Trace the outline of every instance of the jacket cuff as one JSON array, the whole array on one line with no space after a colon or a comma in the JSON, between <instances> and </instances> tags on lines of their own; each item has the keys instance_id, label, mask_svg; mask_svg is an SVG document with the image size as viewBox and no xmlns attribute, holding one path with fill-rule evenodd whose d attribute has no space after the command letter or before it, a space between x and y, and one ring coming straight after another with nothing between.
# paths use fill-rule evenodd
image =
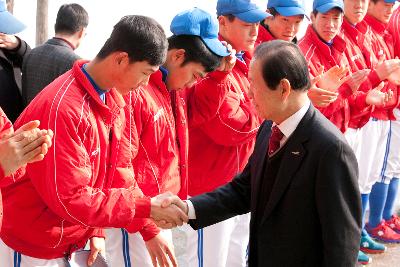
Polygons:
<instances>
[{"instance_id":1,"label":"jacket cuff","mask_svg":"<svg viewBox=\"0 0 400 267\"><path fill-rule=\"evenodd\" d=\"M343 98L347 98L353 94L353 92L351 88L346 84L344 84L340 86L338 90L339 94L342 95Z\"/></svg>"},{"instance_id":2,"label":"jacket cuff","mask_svg":"<svg viewBox=\"0 0 400 267\"><path fill-rule=\"evenodd\" d=\"M208 74L209 77L213 79L218 81L222 81L226 79L229 76L227 75L231 72L221 71L215 70L217 71L214 71Z\"/></svg>"},{"instance_id":3,"label":"jacket cuff","mask_svg":"<svg viewBox=\"0 0 400 267\"><path fill-rule=\"evenodd\" d=\"M154 222L150 220L148 220L148 221L140 231L139 231L144 241L148 241L152 239L160 233L160 230Z\"/></svg>"},{"instance_id":4,"label":"jacket cuff","mask_svg":"<svg viewBox=\"0 0 400 267\"><path fill-rule=\"evenodd\" d=\"M105 235L105 230L102 228L95 228L93 231L91 236L90 237L90 238L95 237L103 238L107 237Z\"/></svg>"},{"instance_id":5,"label":"jacket cuff","mask_svg":"<svg viewBox=\"0 0 400 267\"><path fill-rule=\"evenodd\" d=\"M368 76L368 80L369 80L372 86L372 88L374 88L380 84L381 80L378 75L376 71L375 70L371 70L371 71Z\"/></svg>"},{"instance_id":6,"label":"jacket cuff","mask_svg":"<svg viewBox=\"0 0 400 267\"><path fill-rule=\"evenodd\" d=\"M144 197L142 198L136 198L135 201L135 218L148 218L150 217L151 205L151 201L150 197Z\"/></svg>"},{"instance_id":7,"label":"jacket cuff","mask_svg":"<svg viewBox=\"0 0 400 267\"><path fill-rule=\"evenodd\" d=\"M366 102L367 93L362 93L364 94L361 94L356 97L356 102L355 100L356 107L360 110L361 110L366 107L369 106Z\"/></svg>"}]
</instances>

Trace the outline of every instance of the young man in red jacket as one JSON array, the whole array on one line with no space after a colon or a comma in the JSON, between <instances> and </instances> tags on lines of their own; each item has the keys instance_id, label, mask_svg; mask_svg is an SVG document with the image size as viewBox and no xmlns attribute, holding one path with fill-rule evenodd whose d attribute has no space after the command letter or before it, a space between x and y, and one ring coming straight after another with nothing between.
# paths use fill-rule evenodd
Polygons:
<instances>
[{"instance_id":1,"label":"young man in red jacket","mask_svg":"<svg viewBox=\"0 0 400 267\"><path fill-rule=\"evenodd\" d=\"M144 194L151 197L169 191L183 199L187 199L187 181L188 133L186 117L186 101L183 89L191 87L198 81L205 78L206 74L216 69L220 64L222 58L229 55L227 48L218 39L218 20L199 8L194 8L182 12L175 16L171 23L170 29L173 35L167 39L169 44L166 62L161 66L160 70L151 75L148 85L128 94L124 99L128 104L125 110L127 119L131 121L134 126L125 130L125 134L129 136L137 136L139 143L137 148L133 147L134 158L132 164L138 184ZM164 230L160 232L155 224L149 219L137 225L136 233L129 233L124 229L113 229L107 230L107 258L112 266L130 266L151 267L156 260L162 267L165 259L156 256L164 250L173 255L171 230Z\"/></svg>"},{"instance_id":2,"label":"young man in red jacket","mask_svg":"<svg viewBox=\"0 0 400 267\"><path fill-rule=\"evenodd\" d=\"M297 43L297 39L296 36L304 19L306 12L304 7L302 1L294 0L269 0L267 6L267 12L273 16L268 17L260 23L258 35L255 47L264 42L265 42L277 39Z\"/></svg>"},{"instance_id":3,"label":"young man in red jacket","mask_svg":"<svg viewBox=\"0 0 400 267\"><path fill-rule=\"evenodd\" d=\"M344 0L345 16L342 26L341 37L346 41L346 55L349 62L352 72L365 69L370 69L367 79L359 90L366 92L377 86L382 82L390 78L390 74L399 68L398 60L389 60L379 61L373 51L371 39L371 30L364 19L368 9L369 0ZM375 107L366 109L360 110L355 109L352 113L349 124L349 127L345 134L346 138L356 154L359 166L359 183L363 208L363 217L364 217L372 185L366 186L367 180L371 173L378 174L381 170L385 149L386 137L383 130L388 128L385 122L380 122L373 117L373 111L382 109ZM372 240L365 230L363 230L361 240L361 250L370 253L382 253L386 248L380 244ZM360 253L359 260L368 263L370 260L367 255ZM385 84L384 92L390 92ZM378 127L377 124L382 124L384 125ZM382 141L378 144L378 139Z\"/></svg>"},{"instance_id":4,"label":"young man in red jacket","mask_svg":"<svg viewBox=\"0 0 400 267\"><path fill-rule=\"evenodd\" d=\"M99 252L104 252L104 227L130 228L135 226L137 218L158 218L159 214L168 211L161 208L160 198L143 197L135 181L131 163L130 151L125 150L130 144L122 137L125 125L124 107L125 103L122 96L139 87L147 85L150 75L155 72L165 59L167 48L167 40L161 26L155 20L142 16L125 16L115 25L112 33L94 60L90 62L80 61L76 62L72 69L58 78L43 90L27 107L16 123L17 127L28 121L38 120L54 132L53 144L43 161L28 165L25 176L3 191L4 211L3 230L1 234L0 257L3 265L11 266L15 258L26 266L63 266L90 240L91 251L87 261L89 266L93 263ZM180 225L188 218L176 207L170 213L170 224Z\"/></svg>"},{"instance_id":5,"label":"young man in red jacket","mask_svg":"<svg viewBox=\"0 0 400 267\"><path fill-rule=\"evenodd\" d=\"M383 153L379 173L371 175L368 180L368 186L372 187L369 199L370 210L369 219L366 229L371 236L380 241L391 243L400 243L400 220L398 216L387 216L383 219L383 214L386 202L393 207L396 192L391 190L389 198L387 202L388 193L394 171L398 171L394 165L393 159L397 161L398 155L399 134L396 127L392 128L392 121L395 121L400 115L398 108L398 85L394 84L389 81L387 85L388 90L392 90L394 95L393 100L383 108L374 110L372 116L377 119L379 123L383 124L387 127L381 135L385 142L385 152ZM364 20L369 26L371 30L372 51L377 58L381 60L395 59L394 50L393 36L386 30L391 16L393 13L396 0L370 0L368 11ZM392 189L396 189L398 183L395 179L392 185ZM395 79L400 79L399 72L391 76ZM374 133L370 132L369 138ZM374 164L379 162L377 161L371 163Z\"/></svg>"},{"instance_id":6,"label":"young man in red jacket","mask_svg":"<svg viewBox=\"0 0 400 267\"><path fill-rule=\"evenodd\" d=\"M253 149L256 135L260 121L248 96L249 85L248 74L248 66L250 59L248 52L253 50L257 36L259 24L268 14L260 9L248 0L218 0L217 5L217 10L220 40L226 41L236 51L236 61L226 64L223 70L214 71L188 91L189 145L189 160L188 169L189 173L188 192L191 197L214 189L229 182L234 176L242 171ZM187 238L186 247L186 261L189 266L245 266L248 240L249 214L232 218L224 222L196 231L187 226L184 230Z\"/></svg>"},{"instance_id":7,"label":"young man in red jacket","mask_svg":"<svg viewBox=\"0 0 400 267\"><path fill-rule=\"evenodd\" d=\"M321 112L344 133L347 129L351 117L349 102L359 104L358 109L364 109L371 105L383 105L387 96L385 93L379 91L379 89L374 89L368 92L358 91L363 81L367 78L368 70L361 70L354 73L348 73L350 69L350 65L345 54L346 45L343 39L338 35L340 31L343 20L343 14L344 6L342 0L314 0L313 5L313 12L311 15L312 24L308 26L305 36L299 42L299 46L304 54L309 66L310 73L313 77L318 76L321 69L328 70L332 68L338 68L339 73L341 71L337 66L344 68L343 76L349 75L341 80L334 80L331 82L325 78L321 78L317 84L320 88L339 93L338 98L326 107L318 107Z\"/></svg>"}]
</instances>

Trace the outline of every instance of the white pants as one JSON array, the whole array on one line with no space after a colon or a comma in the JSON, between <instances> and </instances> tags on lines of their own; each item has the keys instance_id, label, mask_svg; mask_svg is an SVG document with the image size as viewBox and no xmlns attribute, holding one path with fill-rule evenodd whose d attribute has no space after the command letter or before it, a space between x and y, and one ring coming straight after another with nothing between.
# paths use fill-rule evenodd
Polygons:
<instances>
[{"instance_id":1,"label":"white pants","mask_svg":"<svg viewBox=\"0 0 400 267\"><path fill-rule=\"evenodd\" d=\"M136 233L130 234L126 230L122 229L113 228L111 229L106 229L106 257L110 267L153 267L152 262L144 241L140 233ZM172 237L171 230L162 230L159 234L172 246Z\"/></svg>"},{"instance_id":2,"label":"white pants","mask_svg":"<svg viewBox=\"0 0 400 267\"><path fill-rule=\"evenodd\" d=\"M394 113L396 120L390 122L390 129L388 141L388 150L389 148L387 159L383 164L382 170L382 174L380 182L384 183L389 184L392 178L395 177L400 178L400 110L396 108L394 111Z\"/></svg>"},{"instance_id":3,"label":"white pants","mask_svg":"<svg viewBox=\"0 0 400 267\"><path fill-rule=\"evenodd\" d=\"M250 214L246 214L237 216L213 225L204 228L197 231L193 230L189 225L185 225L179 228L185 233L186 239L186 248L182 257L180 258L184 266L191 267L242 267L246 266L247 258L249 235L249 230Z\"/></svg>"},{"instance_id":4,"label":"white pants","mask_svg":"<svg viewBox=\"0 0 400 267\"><path fill-rule=\"evenodd\" d=\"M63 258L51 259L53 260L41 259L35 258L20 254L9 247L0 239L0 266L3 267L66 267L68 266L65 259ZM82 262L76 261L74 257L74 253L72 253L71 259L68 264L72 267L86 267L87 265L86 261Z\"/></svg>"},{"instance_id":5,"label":"white pants","mask_svg":"<svg viewBox=\"0 0 400 267\"><path fill-rule=\"evenodd\" d=\"M354 152L358 161L359 173L359 186L361 194L370 194L373 185L381 179L382 175L382 167L387 160L388 152L387 142L390 128L390 121L383 121L374 119L370 119L368 123L360 129L356 130L352 129L348 129L345 135L348 142L353 149Z\"/></svg>"}]
</instances>

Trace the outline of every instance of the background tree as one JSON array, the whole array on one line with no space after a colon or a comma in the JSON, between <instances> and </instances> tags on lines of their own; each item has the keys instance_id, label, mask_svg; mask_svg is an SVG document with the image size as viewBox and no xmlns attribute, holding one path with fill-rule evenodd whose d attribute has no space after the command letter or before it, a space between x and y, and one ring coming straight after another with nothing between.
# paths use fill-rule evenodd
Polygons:
<instances>
[{"instance_id":1,"label":"background tree","mask_svg":"<svg viewBox=\"0 0 400 267\"><path fill-rule=\"evenodd\" d=\"M43 44L48 38L48 0L37 0L36 24L36 46Z\"/></svg>"}]
</instances>

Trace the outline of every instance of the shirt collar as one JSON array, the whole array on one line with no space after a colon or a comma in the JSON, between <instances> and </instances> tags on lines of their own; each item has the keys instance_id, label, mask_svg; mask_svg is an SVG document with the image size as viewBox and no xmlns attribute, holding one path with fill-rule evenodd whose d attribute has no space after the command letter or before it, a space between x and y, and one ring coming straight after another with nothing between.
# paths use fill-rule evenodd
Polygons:
<instances>
[{"instance_id":1,"label":"shirt collar","mask_svg":"<svg viewBox=\"0 0 400 267\"><path fill-rule=\"evenodd\" d=\"M302 108L301 108L295 113L278 125L277 126L287 139L288 138L289 138L291 134L295 131L300 122L307 112L310 106L310 102L308 99L307 101Z\"/></svg>"},{"instance_id":2,"label":"shirt collar","mask_svg":"<svg viewBox=\"0 0 400 267\"><path fill-rule=\"evenodd\" d=\"M162 76L162 80L165 84L168 75L168 71L165 67L161 66L159 68L160 72L161 70Z\"/></svg>"},{"instance_id":3,"label":"shirt collar","mask_svg":"<svg viewBox=\"0 0 400 267\"><path fill-rule=\"evenodd\" d=\"M60 40L64 42L69 46L70 46L72 50L75 50L76 48L72 43L65 39L60 37L53 37L53 39L55 39Z\"/></svg>"},{"instance_id":4,"label":"shirt collar","mask_svg":"<svg viewBox=\"0 0 400 267\"><path fill-rule=\"evenodd\" d=\"M95 90L98 94L101 100L105 103L105 93L109 91L110 90L104 90L99 87L95 82L93 79L86 70L86 65L88 64L84 64L81 68L83 72L88 79L91 84Z\"/></svg>"}]
</instances>

